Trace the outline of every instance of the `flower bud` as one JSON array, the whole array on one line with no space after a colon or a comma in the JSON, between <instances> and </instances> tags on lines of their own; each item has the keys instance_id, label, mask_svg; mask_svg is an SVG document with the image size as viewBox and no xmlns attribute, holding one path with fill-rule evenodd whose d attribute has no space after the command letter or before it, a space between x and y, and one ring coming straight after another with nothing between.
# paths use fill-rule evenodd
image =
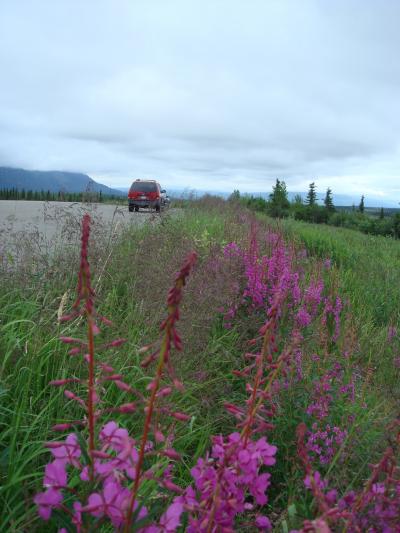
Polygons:
<instances>
[{"instance_id":1,"label":"flower bud","mask_svg":"<svg viewBox=\"0 0 400 533\"><path fill-rule=\"evenodd\" d=\"M175 412L171 413L171 416L176 419L180 421L189 421L191 418L192 417L188 415L180 412Z\"/></svg>"}]
</instances>

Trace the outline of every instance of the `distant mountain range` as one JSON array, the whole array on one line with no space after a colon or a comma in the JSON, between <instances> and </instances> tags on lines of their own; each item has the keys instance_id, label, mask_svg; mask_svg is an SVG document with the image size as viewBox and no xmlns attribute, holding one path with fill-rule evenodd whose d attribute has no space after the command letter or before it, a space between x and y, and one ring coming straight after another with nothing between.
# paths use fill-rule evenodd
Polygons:
<instances>
[{"instance_id":1,"label":"distant mountain range","mask_svg":"<svg viewBox=\"0 0 400 533\"><path fill-rule=\"evenodd\" d=\"M104 195L122 196L123 194L120 190L111 188L95 181L86 174L60 171L35 171L6 167L0 167L0 189L12 189L12 188L36 191L50 191L51 193L66 192L71 192L76 193L89 191L94 192L100 192Z\"/></svg>"}]
</instances>

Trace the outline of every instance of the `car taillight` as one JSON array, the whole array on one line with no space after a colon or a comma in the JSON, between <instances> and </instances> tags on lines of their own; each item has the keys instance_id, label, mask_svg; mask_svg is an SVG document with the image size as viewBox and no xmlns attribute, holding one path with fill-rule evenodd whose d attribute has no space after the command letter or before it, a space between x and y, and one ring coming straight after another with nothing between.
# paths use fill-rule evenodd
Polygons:
<instances>
[{"instance_id":1,"label":"car taillight","mask_svg":"<svg viewBox=\"0 0 400 533\"><path fill-rule=\"evenodd\" d=\"M134 199L141 195L142 193L135 191L130 191L128 195L128 198Z\"/></svg>"}]
</instances>

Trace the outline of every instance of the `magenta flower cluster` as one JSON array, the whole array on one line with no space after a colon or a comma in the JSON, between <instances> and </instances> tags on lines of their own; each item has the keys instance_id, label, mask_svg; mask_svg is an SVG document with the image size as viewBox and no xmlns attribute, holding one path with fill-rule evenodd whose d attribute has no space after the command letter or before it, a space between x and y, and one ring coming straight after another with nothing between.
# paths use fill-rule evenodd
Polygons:
<instances>
[{"instance_id":1,"label":"magenta flower cluster","mask_svg":"<svg viewBox=\"0 0 400 533\"><path fill-rule=\"evenodd\" d=\"M323 479L318 471L311 471L309 465L305 467L309 472L304 481L305 487L312 492L318 503L321 514L319 520L325 529L312 529L307 522L300 533L323 531L327 533L335 530L357 533L365 531L373 533L399 533L400 501L400 470L396 465L395 455L392 449L388 448L379 463L372 466L371 475L364 488L357 492L351 491L339 499L337 489L330 489L327 480ZM331 530L328 524L336 528Z\"/></svg>"},{"instance_id":2,"label":"magenta flower cluster","mask_svg":"<svg viewBox=\"0 0 400 533\"><path fill-rule=\"evenodd\" d=\"M237 431L224 438L222 436L214 437L212 449L208 457L199 459L195 467L190 471L195 483L188 487L182 495L175 498L174 503L179 504L189 513L188 533L200 533L210 531L234 531L234 526L237 515L255 511L257 507L265 505L267 501L266 491L270 484L270 473L261 470L263 466L271 466L275 464L276 447L269 444L265 437L247 443ZM269 518L258 513L254 519L259 531L268 531L271 527Z\"/></svg>"},{"instance_id":3,"label":"magenta flower cluster","mask_svg":"<svg viewBox=\"0 0 400 533\"><path fill-rule=\"evenodd\" d=\"M246 312L267 311L271 306L277 294L285 292L285 307L293 318L295 327L300 330L307 328L318 316L323 304L324 308L322 319L325 325L329 316L333 314L335 325L335 342L338 338L340 333L340 317L342 309L340 298L333 306L328 298L323 296L324 286L323 278L319 273L305 285L304 272L301 266L304 254L286 246L281 235L268 232L262 252L257 239L257 226L253 224L249 249L242 249L235 243L230 243L224 247L224 256L228 258L234 258L241 261L243 270L245 284L243 288L238 287L237 301L231 303L228 309L224 313L225 324L230 328L233 320L241 307L245 308Z\"/></svg>"},{"instance_id":4,"label":"magenta flower cluster","mask_svg":"<svg viewBox=\"0 0 400 533\"><path fill-rule=\"evenodd\" d=\"M135 467L138 457L135 441L129 437L126 429L119 428L115 421L110 421L102 428L99 434L99 449L93 453L95 459L93 467L96 484L101 489L90 494L85 505L78 501L73 502L72 522L79 532L83 527L82 516L85 512L96 518L102 518L107 517L116 528L120 527L125 521L125 516L129 501L130 492L125 485L126 481L135 477ZM81 461L83 455L75 433L68 435L64 442L52 442L47 445L56 460L46 466L43 483L47 490L43 493L39 493L35 498L35 502L38 506L40 516L45 520L49 519L53 508L60 508L64 499L63 489L67 489L67 468L69 468L73 478L73 469L77 470L81 481L90 482L89 466ZM142 507L139 514L142 518L148 514L146 508Z\"/></svg>"}]
</instances>

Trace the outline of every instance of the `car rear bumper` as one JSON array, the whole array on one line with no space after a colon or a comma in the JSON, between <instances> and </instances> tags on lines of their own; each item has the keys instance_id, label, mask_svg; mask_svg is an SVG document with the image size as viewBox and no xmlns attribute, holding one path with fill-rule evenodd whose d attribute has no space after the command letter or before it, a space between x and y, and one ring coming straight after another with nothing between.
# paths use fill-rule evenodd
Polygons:
<instances>
[{"instance_id":1,"label":"car rear bumper","mask_svg":"<svg viewBox=\"0 0 400 533\"><path fill-rule=\"evenodd\" d=\"M160 201L158 200L147 200L133 199L129 199L128 204L132 207L147 207L154 208L158 205L160 205Z\"/></svg>"}]
</instances>

